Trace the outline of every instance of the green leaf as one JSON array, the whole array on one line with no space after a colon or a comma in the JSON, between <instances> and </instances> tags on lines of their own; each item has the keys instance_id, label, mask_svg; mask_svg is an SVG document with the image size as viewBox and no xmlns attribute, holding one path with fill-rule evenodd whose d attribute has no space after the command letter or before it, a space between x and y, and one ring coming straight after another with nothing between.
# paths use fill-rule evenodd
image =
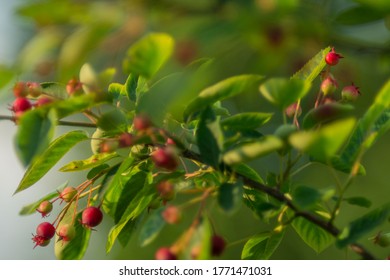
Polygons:
<instances>
[{"instance_id":1,"label":"green leaf","mask_svg":"<svg viewBox=\"0 0 390 280\"><path fill-rule=\"evenodd\" d=\"M311 109L305 116L303 120L303 129L310 129L315 126L325 124L334 121L338 119L349 117L354 110L354 107L350 104L342 104L335 102L331 102L333 103L329 103L321 105L316 108Z\"/></svg>"},{"instance_id":2,"label":"green leaf","mask_svg":"<svg viewBox=\"0 0 390 280\"><path fill-rule=\"evenodd\" d=\"M318 53L307 63L297 72L291 77L294 79L299 79L304 80L308 82L311 82L319 75L326 65L325 58L326 54L330 53L331 48L327 47Z\"/></svg>"},{"instance_id":3,"label":"green leaf","mask_svg":"<svg viewBox=\"0 0 390 280\"><path fill-rule=\"evenodd\" d=\"M339 248L344 247L350 244L356 242L360 238L374 229L383 223L389 218L390 214L390 203L371 211L363 216L358 218L350 223L341 233L336 243Z\"/></svg>"},{"instance_id":4,"label":"green leaf","mask_svg":"<svg viewBox=\"0 0 390 280\"><path fill-rule=\"evenodd\" d=\"M61 136L54 140L44 152L35 158L25 173L15 193L15 194L21 191L26 189L31 186L43 177L73 146L80 142L88 139L87 134L83 131L71 131Z\"/></svg>"},{"instance_id":5,"label":"green leaf","mask_svg":"<svg viewBox=\"0 0 390 280\"><path fill-rule=\"evenodd\" d=\"M242 163L240 163L233 166L233 170L238 174L242 175L252 180L260 183L264 183L264 181L261 177L254 169L247 165Z\"/></svg>"},{"instance_id":6,"label":"green leaf","mask_svg":"<svg viewBox=\"0 0 390 280\"><path fill-rule=\"evenodd\" d=\"M139 223L140 217L138 217L128 222L118 236L118 240L122 246L123 247L125 247L128 243L136 230Z\"/></svg>"},{"instance_id":7,"label":"green leaf","mask_svg":"<svg viewBox=\"0 0 390 280\"><path fill-rule=\"evenodd\" d=\"M59 229L62 225L69 224L73 224L75 228L75 238L69 241L65 241L59 240L59 235L56 235L55 240L55 244L54 249L56 258L62 260L77 260L82 259L87 249L91 234L91 230L83 226L78 222L81 218L82 213L79 213L75 218L75 222L73 219L73 215L76 207L75 203L73 203L68 209L63 219L59 224Z\"/></svg>"},{"instance_id":8,"label":"green leaf","mask_svg":"<svg viewBox=\"0 0 390 280\"><path fill-rule=\"evenodd\" d=\"M372 203L371 201L364 197L349 197L344 199L347 203L353 205L367 208L371 207Z\"/></svg>"},{"instance_id":9,"label":"green leaf","mask_svg":"<svg viewBox=\"0 0 390 280\"><path fill-rule=\"evenodd\" d=\"M264 82L259 88L262 95L270 102L278 107L282 110L286 108L290 105L302 98L308 93L311 87L311 83L305 80L295 79L273 78Z\"/></svg>"},{"instance_id":10,"label":"green leaf","mask_svg":"<svg viewBox=\"0 0 390 280\"><path fill-rule=\"evenodd\" d=\"M135 102L137 101L137 93L138 79L139 77L135 75L130 73L130 74L127 79L125 84L125 88L126 94L129 100Z\"/></svg>"},{"instance_id":11,"label":"green leaf","mask_svg":"<svg viewBox=\"0 0 390 280\"><path fill-rule=\"evenodd\" d=\"M192 114L200 111L206 107L211 105L215 103L235 96L239 94L255 91L263 77L258 75L241 75L239 76L234 76L219 82L216 84L205 89L193 100L191 102L187 107L184 112L184 119L187 120Z\"/></svg>"},{"instance_id":12,"label":"green leaf","mask_svg":"<svg viewBox=\"0 0 390 280\"><path fill-rule=\"evenodd\" d=\"M318 253L320 253L331 245L335 240L333 236L321 228L307 220L301 217L299 217L293 220L292 226L305 243L315 251Z\"/></svg>"},{"instance_id":13,"label":"green leaf","mask_svg":"<svg viewBox=\"0 0 390 280\"><path fill-rule=\"evenodd\" d=\"M280 213L281 205L276 205L271 203L267 195L257 190L248 187L244 187L244 193L243 198L244 202L248 208L252 210L258 217L265 220L273 217Z\"/></svg>"},{"instance_id":14,"label":"green leaf","mask_svg":"<svg viewBox=\"0 0 390 280\"><path fill-rule=\"evenodd\" d=\"M28 215L32 214L37 213L36 209L38 208L42 201L49 200L53 198L58 196L60 194L56 191L55 191L46 195L37 201L28 205L25 206L20 210L19 215ZM60 187L59 189L61 189Z\"/></svg>"},{"instance_id":15,"label":"green leaf","mask_svg":"<svg viewBox=\"0 0 390 280\"><path fill-rule=\"evenodd\" d=\"M301 209L310 209L314 207L317 202L321 200L322 196L322 194L316 189L311 188L306 186L299 186L294 189L294 190L292 194L293 201L295 205Z\"/></svg>"},{"instance_id":16,"label":"green leaf","mask_svg":"<svg viewBox=\"0 0 390 280\"><path fill-rule=\"evenodd\" d=\"M94 178L96 176L104 171L110 171L111 169L109 165L107 164L102 164L95 167L94 167L89 171L87 175L87 179L90 180ZM105 172L105 176L107 173Z\"/></svg>"},{"instance_id":17,"label":"green leaf","mask_svg":"<svg viewBox=\"0 0 390 280\"><path fill-rule=\"evenodd\" d=\"M370 148L374 144L378 137L382 135L390 129L390 80L388 80L378 93L373 103L359 121L347 145L341 154L340 161L348 166L352 166L352 165L358 157L362 155L362 152Z\"/></svg>"},{"instance_id":18,"label":"green leaf","mask_svg":"<svg viewBox=\"0 0 390 280\"><path fill-rule=\"evenodd\" d=\"M102 154L97 154L93 155L87 159L83 160L79 160L73 161L63 166L58 171L65 172L78 171L92 168L98 166L99 166L103 163L113 158L117 157L117 153L100 153Z\"/></svg>"},{"instance_id":19,"label":"green leaf","mask_svg":"<svg viewBox=\"0 0 390 280\"><path fill-rule=\"evenodd\" d=\"M66 90L66 85L60 83L54 82L43 82L45 83L41 83L40 85L45 95L47 95L53 97L57 99L64 100L69 98L69 95Z\"/></svg>"},{"instance_id":20,"label":"green leaf","mask_svg":"<svg viewBox=\"0 0 390 280\"><path fill-rule=\"evenodd\" d=\"M203 215L200 225L197 227L193 237L191 241L195 246L200 245L201 246L199 254L197 259L202 260L210 260L212 256L211 255L211 248L212 244L211 243L213 232L212 226L208 218L204 216Z\"/></svg>"},{"instance_id":21,"label":"green leaf","mask_svg":"<svg viewBox=\"0 0 390 280\"><path fill-rule=\"evenodd\" d=\"M350 135L354 127L355 123L354 119L349 118L349 119L342 120L323 126L319 129L314 131L301 131L290 135L289 140L290 144L294 147L308 154L318 160L322 162L326 162L332 158L338 151Z\"/></svg>"},{"instance_id":22,"label":"green leaf","mask_svg":"<svg viewBox=\"0 0 390 280\"><path fill-rule=\"evenodd\" d=\"M132 73L132 74L141 76L145 76L147 78L151 78L171 56L173 52L174 44L174 40L170 35L163 33L150 33L132 45L127 52L127 55L123 63L124 72L128 74Z\"/></svg>"},{"instance_id":23,"label":"green leaf","mask_svg":"<svg viewBox=\"0 0 390 280\"><path fill-rule=\"evenodd\" d=\"M248 112L246 113L242 113L223 119L221 122L222 127L232 130L251 130L256 129L262 126L270 120L273 114L271 113L262 113Z\"/></svg>"},{"instance_id":24,"label":"green leaf","mask_svg":"<svg viewBox=\"0 0 390 280\"><path fill-rule=\"evenodd\" d=\"M143 188L138 192L134 198L129 204L123 214L119 222L110 230L106 246L106 253L110 252L114 244L114 243L118 236L125 227L127 223L135 220L148 206L156 197L157 194L154 186L149 184L149 182L146 182Z\"/></svg>"},{"instance_id":25,"label":"green leaf","mask_svg":"<svg viewBox=\"0 0 390 280\"><path fill-rule=\"evenodd\" d=\"M226 164L231 165L241 163L247 161L253 160L266 155L283 147L283 141L276 137L272 136L266 136L260 139L260 140L242 144L235 148L224 153L223 160Z\"/></svg>"},{"instance_id":26,"label":"green leaf","mask_svg":"<svg viewBox=\"0 0 390 280\"><path fill-rule=\"evenodd\" d=\"M19 121L18 129L16 135L15 141L16 147L17 152L22 162L25 166L29 165L35 156L47 147L53 137L56 123L56 115L54 111L50 111L49 113L37 110L32 110L23 114Z\"/></svg>"},{"instance_id":27,"label":"green leaf","mask_svg":"<svg viewBox=\"0 0 390 280\"><path fill-rule=\"evenodd\" d=\"M106 191L104 193L104 197L102 207L105 212L109 215L114 218L115 216L115 210L121 194L127 182L131 177L134 173L131 173L131 169L134 164L134 157L128 157L121 163L115 174L111 174L112 179L107 185Z\"/></svg>"},{"instance_id":28,"label":"green leaf","mask_svg":"<svg viewBox=\"0 0 390 280\"><path fill-rule=\"evenodd\" d=\"M268 260L279 246L284 236L285 230L278 233L272 232L267 232L255 235L246 242L242 251L241 256L241 260Z\"/></svg>"},{"instance_id":29,"label":"green leaf","mask_svg":"<svg viewBox=\"0 0 390 280\"><path fill-rule=\"evenodd\" d=\"M222 184L219 188L218 197L218 201L219 205L226 213L230 214L237 210L241 205L243 192L243 184L241 180L239 180L234 183L229 183L227 182Z\"/></svg>"},{"instance_id":30,"label":"green leaf","mask_svg":"<svg viewBox=\"0 0 390 280\"><path fill-rule=\"evenodd\" d=\"M196 133L197 144L199 148L200 154L204 163L208 164L216 168L218 168L221 158L221 151L223 143L223 134L220 127L219 121L210 107L207 107L203 112L197 128Z\"/></svg>"},{"instance_id":31,"label":"green leaf","mask_svg":"<svg viewBox=\"0 0 390 280\"><path fill-rule=\"evenodd\" d=\"M120 110L119 109L115 109L115 110L110 111L103 114L101 116L98 120L97 125L99 128L105 131L110 132L122 132L127 131L127 127L128 123L126 115Z\"/></svg>"},{"instance_id":32,"label":"green leaf","mask_svg":"<svg viewBox=\"0 0 390 280\"><path fill-rule=\"evenodd\" d=\"M153 240L155 240L165 225L166 223L161 214L165 208L162 207L152 212L147 220L143 225L139 235L139 243L141 247L143 247L150 244Z\"/></svg>"}]
</instances>

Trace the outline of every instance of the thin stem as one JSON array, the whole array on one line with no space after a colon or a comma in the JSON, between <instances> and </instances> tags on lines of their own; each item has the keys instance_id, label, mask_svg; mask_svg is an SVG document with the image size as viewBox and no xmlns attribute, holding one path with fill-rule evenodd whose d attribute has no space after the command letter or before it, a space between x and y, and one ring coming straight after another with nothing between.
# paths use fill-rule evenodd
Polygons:
<instances>
[{"instance_id":1,"label":"thin stem","mask_svg":"<svg viewBox=\"0 0 390 280\"><path fill-rule=\"evenodd\" d=\"M96 124L92 123L81 122L65 121L59 120L57 123L57 125L64 126L83 127L88 127L95 128L97 127ZM15 118L14 116L10 116L0 115L0 120L7 120L15 122Z\"/></svg>"}]
</instances>

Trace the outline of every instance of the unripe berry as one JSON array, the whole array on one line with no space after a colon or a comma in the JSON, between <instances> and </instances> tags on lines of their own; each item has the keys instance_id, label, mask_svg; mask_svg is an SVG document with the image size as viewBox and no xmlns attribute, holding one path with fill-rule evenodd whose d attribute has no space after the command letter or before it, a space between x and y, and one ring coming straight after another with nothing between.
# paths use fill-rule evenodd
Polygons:
<instances>
[{"instance_id":1,"label":"unripe berry","mask_svg":"<svg viewBox=\"0 0 390 280\"><path fill-rule=\"evenodd\" d=\"M26 84L28 88L28 94L32 97L36 98L40 96L42 92L42 89L39 83L35 82L27 82Z\"/></svg>"},{"instance_id":2,"label":"unripe berry","mask_svg":"<svg viewBox=\"0 0 390 280\"><path fill-rule=\"evenodd\" d=\"M226 246L226 242L225 241L221 236L217 235L213 235L212 237L211 244L211 255L214 256L220 256L223 252Z\"/></svg>"},{"instance_id":3,"label":"unripe berry","mask_svg":"<svg viewBox=\"0 0 390 280\"><path fill-rule=\"evenodd\" d=\"M334 93L338 87L338 84L336 80L329 76L322 81L321 86L320 85L321 90L325 96L330 95Z\"/></svg>"},{"instance_id":4,"label":"unripe berry","mask_svg":"<svg viewBox=\"0 0 390 280\"><path fill-rule=\"evenodd\" d=\"M25 82L24 82L18 81L20 82L16 82L13 88L13 92L15 97L26 97L28 94L28 89Z\"/></svg>"},{"instance_id":5,"label":"unripe berry","mask_svg":"<svg viewBox=\"0 0 390 280\"><path fill-rule=\"evenodd\" d=\"M332 48L332 50L325 56L325 60L327 64L333 66L338 64L340 58L343 58L343 56L335 52L334 48Z\"/></svg>"},{"instance_id":6,"label":"unripe berry","mask_svg":"<svg viewBox=\"0 0 390 280\"><path fill-rule=\"evenodd\" d=\"M30 102L27 98L23 97L17 97L13 103L12 108L12 110L16 113L22 113L31 109L32 106Z\"/></svg>"},{"instance_id":7,"label":"unripe berry","mask_svg":"<svg viewBox=\"0 0 390 280\"><path fill-rule=\"evenodd\" d=\"M158 260L177 260L177 256L167 247L163 247L159 249L158 249L155 255L155 259Z\"/></svg>"},{"instance_id":8,"label":"unripe berry","mask_svg":"<svg viewBox=\"0 0 390 280\"><path fill-rule=\"evenodd\" d=\"M358 87L356 87L352 82L352 85L344 87L341 94L342 96L342 100L346 101L350 101L351 102L356 101L360 94L361 94Z\"/></svg>"},{"instance_id":9,"label":"unripe berry","mask_svg":"<svg viewBox=\"0 0 390 280\"><path fill-rule=\"evenodd\" d=\"M381 247L386 247L390 246L390 233L386 233L384 234L380 232L373 238L374 245L375 243Z\"/></svg>"},{"instance_id":10,"label":"unripe berry","mask_svg":"<svg viewBox=\"0 0 390 280\"><path fill-rule=\"evenodd\" d=\"M66 242L72 240L76 235L75 227L73 225L69 224L65 224L61 226L58 232L59 240L62 240Z\"/></svg>"},{"instance_id":11,"label":"unripe berry","mask_svg":"<svg viewBox=\"0 0 390 280\"><path fill-rule=\"evenodd\" d=\"M66 86L66 90L68 94L72 96L75 95L79 95L83 93L82 84L78 79L74 78L70 80L69 80Z\"/></svg>"},{"instance_id":12,"label":"unripe berry","mask_svg":"<svg viewBox=\"0 0 390 280\"><path fill-rule=\"evenodd\" d=\"M117 150L119 144L118 141L109 139L110 140L106 140L101 143L100 150L101 153L111 153Z\"/></svg>"},{"instance_id":13,"label":"unripe berry","mask_svg":"<svg viewBox=\"0 0 390 280\"><path fill-rule=\"evenodd\" d=\"M161 181L156 187L158 192L160 196L164 201L168 201L172 200L175 196L175 191L174 186L171 182L167 181Z\"/></svg>"},{"instance_id":14,"label":"unripe berry","mask_svg":"<svg viewBox=\"0 0 390 280\"><path fill-rule=\"evenodd\" d=\"M142 114L141 114L134 116L133 123L134 129L138 131L144 131L148 129L152 126L152 123L150 119L146 116Z\"/></svg>"},{"instance_id":15,"label":"unripe berry","mask_svg":"<svg viewBox=\"0 0 390 280\"><path fill-rule=\"evenodd\" d=\"M301 106L298 107L298 103L294 103L292 104L285 109L285 114L290 118L294 117L294 116L296 113L298 118L301 115L302 111Z\"/></svg>"},{"instance_id":16,"label":"unripe berry","mask_svg":"<svg viewBox=\"0 0 390 280\"><path fill-rule=\"evenodd\" d=\"M77 190L73 187L67 186L69 187L64 188L62 192L61 190L60 197L60 198L66 202L70 202L75 196L77 194Z\"/></svg>"},{"instance_id":17,"label":"unripe berry","mask_svg":"<svg viewBox=\"0 0 390 280\"><path fill-rule=\"evenodd\" d=\"M45 240L50 239L55 235L55 228L51 223L47 222L42 222L44 223L39 224L36 230L37 237L38 236L39 236L45 239Z\"/></svg>"},{"instance_id":18,"label":"unripe berry","mask_svg":"<svg viewBox=\"0 0 390 280\"><path fill-rule=\"evenodd\" d=\"M44 200L46 201L42 201L36 210L38 212L42 214L42 217L45 217L52 211L53 207L52 203L50 201Z\"/></svg>"},{"instance_id":19,"label":"unripe berry","mask_svg":"<svg viewBox=\"0 0 390 280\"><path fill-rule=\"evenodd\" d=\"M130 133L125 132L120 135L118 140L120 149L121 148L129 147L133 145L134 145L134 135L133 135Z\"/></svg>"},{"instance_id":20,"label":"unripe berry","mask_svg":"<svg viewBox=\"0 0 390 280\"><path fill-rule=\"evenodd\" d=\"M82 219L81 221L82 225L88 228L92 228L95 227L101 223L103 218L103 214L100 209L96 207L91 206L84 209L84 211L82 213Z\"/></svg>"},{"instance_id":21,"label":"unripe berry","mask_svg":"<svg viewBox=\"0 0 390 280\"><path fill-rule=\"evenodd\" d=\"M181 218L181 212L178 207L170 205L171 206L167 206L165 210L162 212L162 216L165 221L169 224L176 224L180 222Z\"/></svg>"},{"instance_id":22,"label":"unripe berry","mask_svg":"<svg viewBox=\"0 0 390 280\"><path fill-rule=\"evenodd\" d=\"M172 171L176 169L178 165L178 162L177 157L173 149L165 148L158 148L158 149L154 151L151 155L153 161L156 166L162 168Z\"/></svg>"}]
</instances>

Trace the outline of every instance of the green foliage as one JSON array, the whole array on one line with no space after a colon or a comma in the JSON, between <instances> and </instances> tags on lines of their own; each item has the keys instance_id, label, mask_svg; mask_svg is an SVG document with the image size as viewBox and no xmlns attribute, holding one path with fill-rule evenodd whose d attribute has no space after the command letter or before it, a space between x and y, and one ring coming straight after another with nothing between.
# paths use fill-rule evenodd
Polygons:
<instances>
[{"instance_id":1,"label":"green foliage","mask_svg":"<svg viewBox=\"0 0 390 280\"><path fill-rule=\"evenodd\" d=\"M268 260L279 246L286 231L282 230L281 232L267 232L259 234L249 239L244 246L242 252L241 259L246 260Z\"/></svg>"},{"instance_id":2,"label":"green foliage","mask_svg":"<svg viewBox=\"0 0 390 280\"><path fill-rule=\"evenodd\" d=\"M283 110L292 104L305 96L309 91L311 87L311 83L304 80L296 79L272 78L263 83L260 87L260 91L263 96L270 102L276 106Z\"/></svg>"},{"instance_id":3,"label":"green foliage","mask_svg":"<svg viewBox=\"0 0 390 280\"><path fill-rule=\"evenodd\" d=\"M292 226L305 243L318 253L320 253L331 245L335 241L334 237L323 229L301 217L299 217L293 220Z\"/></svg>"},{"instance_id":4,"label":"green foliage","mask_svg":"<svg viewBox=\"0 0 390 280\"><path fill-rule=\"evenodd\" d=\"M174 46L174 42L173 38L166 34L160 33L152 33L143 38L136 43L128 50L127 55L123 63L124 72L128 74L132 73L133 74L139 76L143 76L150 79L169 58L173 51Z\"/></svg>"},{"instance_id":5,"label":"green foliage","mask_svg":"<svg viewBox=\"0 0 390 280\"><path fill-rule=\"evenodd\" d=\"M169 248L179 258L209 259L216 256L212 238L217 232L224 236L224 230L216 227L213 208L220 208L228 220L244 206L256 216L256 222L268 224L275 230L251 234L242 249L241 259L271 259L291 226L307 245L319 253L335 243L340 247L349 246L364 257L371 256L357 243L359 239L386 220L390 213L387 205L352 221L341 234L335 223L344 203L367 208L372 204L369 199L355 193L349 197L344 196L358 174L364 174L364 169L360 163L364 152L389 129L390 82L383 87L363 117L356 119L353 104L331 103L326 105L320 92L316 103L300 118L297 113L290 123L284 110L293 103L300 105L303 100L311 102L316 77L330 74L331 68L326 66L325 57L331 47L323 49L289 79L269 77L264 82L264 76L255 74L233 74L215 81L213 67L220 67L209 60L199 60L168 76L163 70L177 67L172 61L177 55L173 36L163 33L150 33L141 37L128 48L122 64L124 72L123 76L113 68L98 70L80 59L86 56L91 45L99 43L116 21L108 18L99 24L89 22L68 37L60 53L60 68L63 76L69 76L76 64L80 69L79 74L82 90L75 95L69 95L65 84L58 82L41 82L43 94L55 98L52 103L25 112L17 121L16 149L21 160L28 168L15 193L25 190L37 182L52 169L54 165L78 143L89 139L91 143L90 155L85 159L71 161L60 168L61 172L86 171L86 180L75 187L75 196L68 200L55 191L24 207L19 214L24 215L32 214L41 201L61 199L64 203L58 217L53 223L57 228L64 224L74 224L77 238L67 241L59 241L56 237L55 252L58 259L82 259L86 251L92 230L79 222L84 207L94 205L104 212L104 218L111 218L113 223L107 237L106 252L110 253L117 240L123 246L127 246L132 237L137 234L139 245L143 247L157 243L159 234L167 223L180 223L181 213L185 211L187 220L182 222L181 232ZM320 162L334 173L334 183L324 190L314 182L307 187L295 175L303 172L311 162ZM264 113L232 106L232 99L247 99L260 104L259 89L262 96L271 103L275 112ZM96 129L91 138L83 130L72 130L53 139L55 126L64 124ZM42 47L43 42L55 44L62 40L49 31L26 48L31 50ZM25 8L19 12L38 20L42 12L32 9L38 7L46 10L53 6L41 2ZM41 20L46 23L59 20L70 7L61 3L63 9L55 16L48 15ZM89 122L71 121L79 114L86 116ZM147 118L137 125L134 120L139 113ZM277 167L268 161L271 157L279 159ZM190 207L197 210L195 215L186 215ZM348 173L347 179L338 174L335 169ZM83 13L87 13L84 4L78 4ZM101 147L107 143L109 152ZM5 82L11 78L5 74Z\"/></svg>"},{"instance_id":6,"label":"green foliage","mask_svg":"<svg viewBox=\"0 0 390 280\"><path fill-rule=\"evenodd\" d=\"M37 182L74 146L78 143L87 139L86 133L82 131L71 131L61 136L53 141L49 146L43 153L36 157L26 171L15 193L22 191L28 188Z\"/></svg>"}]
</instances>

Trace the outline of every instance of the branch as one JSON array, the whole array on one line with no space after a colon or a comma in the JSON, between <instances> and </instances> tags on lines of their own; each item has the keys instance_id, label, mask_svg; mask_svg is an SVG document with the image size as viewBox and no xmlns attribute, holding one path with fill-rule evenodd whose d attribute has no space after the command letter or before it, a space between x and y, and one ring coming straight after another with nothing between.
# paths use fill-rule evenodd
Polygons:
<instances>
[{"instance_id":1,"label":"branch","mask_svg":"<svg viewBox=\"0 0 390 280\"><path fill-rule=\"evenodd\" d=\"M286 195L278 189L267 186L256 181L254 181L241 174L237 174L243 181L245 185L252 188L267 194L279 201L286 204L289 208L295 212L295 215L303 218L313 223L332 235L337 238L341 231L333 225L333 223L323 219L317 215L306 211L300 211ZM350 245L351 250L358 254L364 259L371 260L376 258L361 245L357 243L354 243ZM187 158L201 162L201 158L200 155L189 150L184 150L181 155Z\"/></svg>"},{"instance_id":2,"label":"branch","mask_svg":"<svg viewBox=\"0 0 390 280\"><path fill-rule=\"evenodd\" d=\"M57 125L64 126L82 127L85 127L96 128L96 125L92 123L79 122L63 121L59 120L58 122L57 120ZM8 116L0 115L0 120L7 120L15 122L15 117L13 116Z\"/></svg>"}]
</instances>

